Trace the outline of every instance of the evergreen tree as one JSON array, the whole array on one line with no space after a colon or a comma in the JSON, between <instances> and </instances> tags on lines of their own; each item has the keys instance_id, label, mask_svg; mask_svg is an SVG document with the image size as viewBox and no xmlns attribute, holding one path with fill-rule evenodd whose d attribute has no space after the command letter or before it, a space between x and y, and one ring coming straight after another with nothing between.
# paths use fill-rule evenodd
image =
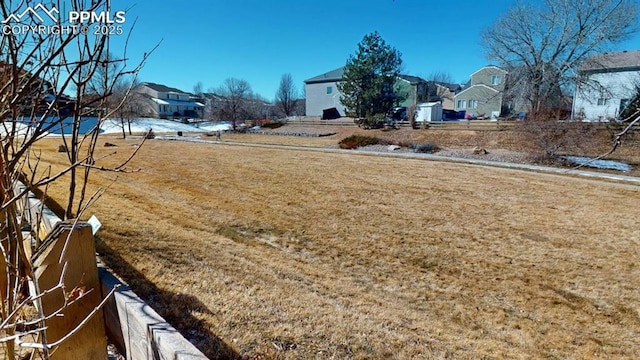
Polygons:
<instances>
[{"instance_id":1,"label":"evergreen tree","mask_svg":"<svg viewBox=\"0 0 640 360\"><path fill-rule=\"evenodd\" d=\"M387 44L377 31L365 36L359 44L355 57L350 55L345 66L342 82L337 85L342 94L341 102L345 105L349 114L359 118L364 117L371 119L376 115L389 113L394 105L402 101L402 97L395 85L402 63L401 55L399 51Z\"/></svg>"}]
</instances>

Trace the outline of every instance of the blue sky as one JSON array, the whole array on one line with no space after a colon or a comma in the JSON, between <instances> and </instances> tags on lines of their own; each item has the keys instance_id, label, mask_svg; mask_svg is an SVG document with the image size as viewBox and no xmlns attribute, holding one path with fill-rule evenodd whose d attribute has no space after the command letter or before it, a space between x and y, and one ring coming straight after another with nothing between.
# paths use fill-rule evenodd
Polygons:
<instances>
[{"instance_id":1,"label":"blue sky","mask_svg":"<svg viewBox=\"0 0 640 360\"><path fill-rule=\"evenodd\" d=\"M152 54L140 75L140 80L159 83L190 92L199 80L206 90L220 86L226 78L233 77L248 80L254 92L273 100L282 73L291 73L298 89L302 89L304 80L344 65L349 55L355 53L358 42L368 33L377 30L385 40L403 54L404 73L426 77L436 71L443 71L451 74L455 82L466 82L473 71L488 63L480 41L482 30L489 26L515 2L511 0L457 0L436 2L424 0L249 0L137 1L113 0L113 10L127 9L125 26L131 26L137 18L126 55L135 62L160 42L159 48ZM618 50L640 50L640 33L633 38L619 45ZM114 36L112 42L113 51L123 44L125 36Z\"/></svg>"}]
</instances>

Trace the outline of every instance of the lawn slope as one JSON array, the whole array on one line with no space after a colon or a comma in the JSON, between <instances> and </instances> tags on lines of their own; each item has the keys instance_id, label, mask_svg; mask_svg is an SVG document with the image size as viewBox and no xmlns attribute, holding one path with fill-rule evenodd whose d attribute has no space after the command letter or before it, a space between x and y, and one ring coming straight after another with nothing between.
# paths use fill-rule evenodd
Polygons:
<instances>
[{"instance_id":1,"label":"lawn slope","mask_svg":"<svg viewBox=\"0 0 640 360\"><path fill-rule=\"evenodd\" d=\"M96 173L91 186L111 186L87 216L96 213L105 226L99 233L98 248L105 260L167 319L212 358L259 355L268 358L447 358L466 359L493 358L636 358L640 350L637 335L640 331L640 270L638 259L640 236L636 211L640 198L639 188L580 179L430 161L213 144L199 144L156 140L147 142L130 166L143 170L132 174ZM47 162L59 167L63 159L53 139L42 152ZM113 161L126 158L133 142L108 139L119 146ZM61 199L66 189L53 187L49 195ZM113 149L99 148L105 154Z\"/></svg>"}]
</instances>

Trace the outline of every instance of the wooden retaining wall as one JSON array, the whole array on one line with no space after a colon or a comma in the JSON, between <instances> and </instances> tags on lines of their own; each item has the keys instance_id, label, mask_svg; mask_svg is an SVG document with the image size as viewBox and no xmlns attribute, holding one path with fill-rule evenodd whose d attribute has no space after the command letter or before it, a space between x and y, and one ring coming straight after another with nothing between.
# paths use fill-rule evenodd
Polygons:
<instances>
[{"instance_id":1,"label":"wooden retaining wall","mask_svg":"<svg viewBox=\"0 0 640 360\"><path fill-rule=\"evenodd\" d=\"M186 339L128 287L102 266L98 266L99 261L95 255L95 250L90 250L89 261L94 272L97 270L96 286L102 288L95 293L100 294L98 300L103 299L115 286L119 287L103 308L98 323L105 328L102 334L106 334L122 355L128 360L202 360L208 358ZM65 237L71 230L74 243L89 245L89 249L94 249L94 238L89 224L81 221L74 227L72 223L62 221L33 194L29 193L18 202L18 208L29 223L31 223L34 231L41 240L56 237ZM70 261L77 261L80 256L74 252L69 252ZM18 183L13 187L16 193L24 189L24 185ZM58 357L61 358L95 358L91 357L70 355L71 357ZM65 346L71 351L77 351L78 346ZM44 248L48 244L43 240ZM88 259L80 260L86 263ZM38 252L33 257L37 258ZM47 286L51 284L41 284ZM104 349L106 353L106 343Z\"/></svg>"},{"instance_id":2,"label":"wooden retaining wall","mask_svg":"<svg viewBox=\"0 0 640 360\"><path fill-rule=\"evenodd\" d=\"M99 275L102 285L102 293L107 295L116 284L121 286L103 309L107 336L118 349L128 359L134 360L141 359L166 360L197 360L208 359L194 345L189 342L174 328L141 299L127 286L122 283L104 267L99 266Z\"/></svg>"}]
</instances>

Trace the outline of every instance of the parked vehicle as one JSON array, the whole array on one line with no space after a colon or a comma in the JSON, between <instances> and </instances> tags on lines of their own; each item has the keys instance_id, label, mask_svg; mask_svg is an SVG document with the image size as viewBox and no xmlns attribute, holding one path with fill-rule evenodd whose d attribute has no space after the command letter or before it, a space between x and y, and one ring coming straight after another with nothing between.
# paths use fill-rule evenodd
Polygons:
<instances>
[{"instance_id":1,"label":"parked vehicle","mask_svg":"<svg viewBox=\"0 0 640 360\"><path fill-rule=\"evenodd\" d=\"M406 121L407 119L407 108L405 107L397 107L393 110L391 118L396 121Z\"/></svg>"}]
</instances>

